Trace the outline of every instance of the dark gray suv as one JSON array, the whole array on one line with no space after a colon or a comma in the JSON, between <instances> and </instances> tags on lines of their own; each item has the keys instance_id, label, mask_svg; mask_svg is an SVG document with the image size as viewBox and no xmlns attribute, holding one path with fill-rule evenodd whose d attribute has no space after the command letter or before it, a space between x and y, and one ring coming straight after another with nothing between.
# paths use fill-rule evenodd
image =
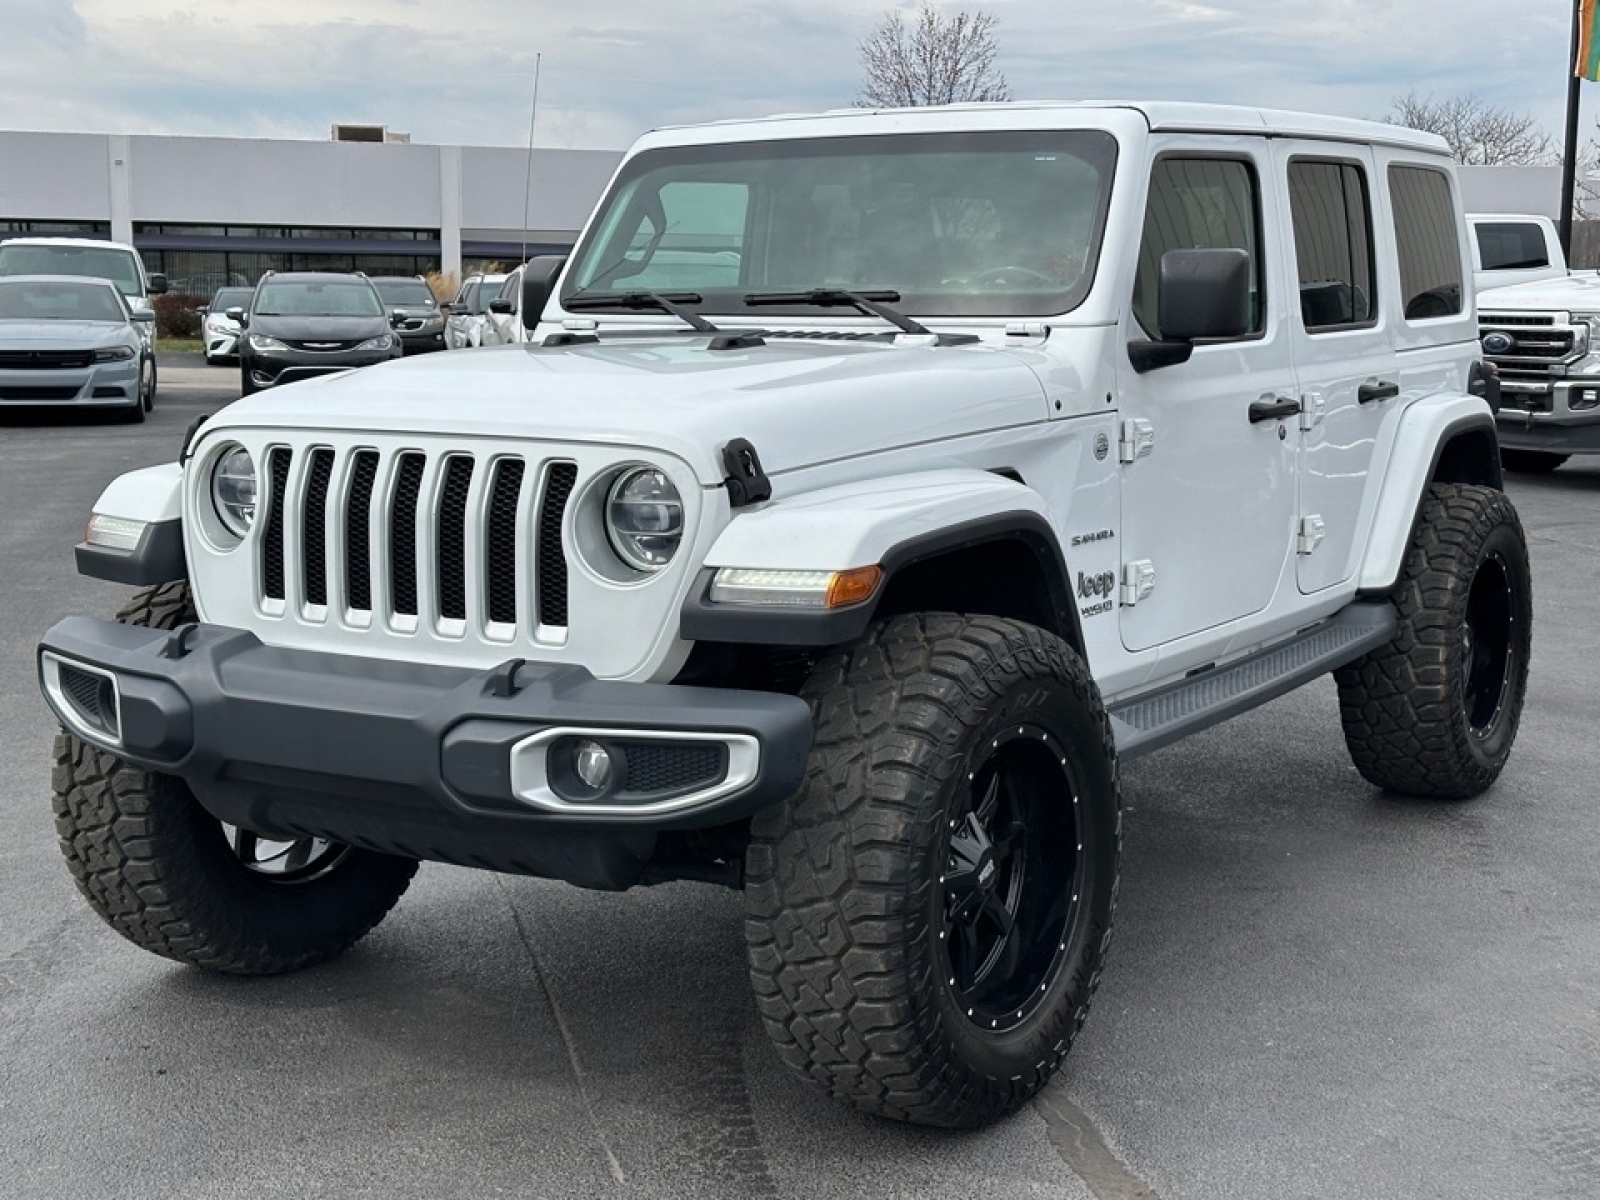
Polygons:
<instances>
[{"instance_id":1,"label":"dark gray suv","mask_svg":"<svg viewBox=\"0 0 1600 1200\"><path fill-rule=\"evenodd\" d=\"M400 338L404 352L408 354L444 349L445 317L433 292L422 276L394 277L374 277L370 278L386 308L395 319L394 327Z\"/></svg>"},{"instance_id":2,"label":"dark gray suv","mask_svg":"<svg viewBox=\"0 0 1600 1200\"><path fill-rule=\"evenodd\" d=\"M248 313L239 308L227 311L245 327L239 345L243 395L280 384L399 358L403 352L399 335L392 329L396 319L387 311L373 285L366 277L352 273L267 273L257 285Z\"/></svg>"}]
</instances>

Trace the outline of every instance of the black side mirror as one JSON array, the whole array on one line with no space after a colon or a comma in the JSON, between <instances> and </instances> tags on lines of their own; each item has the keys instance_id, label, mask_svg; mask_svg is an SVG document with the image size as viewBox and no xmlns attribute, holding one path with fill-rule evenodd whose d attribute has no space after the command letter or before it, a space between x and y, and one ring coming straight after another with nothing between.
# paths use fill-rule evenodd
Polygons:
<instances>
[{"instance_id":1,"label":"black side mirror","mask_svg":"<svg viewBox=\"0 0 1600 1200\"><path fill-rule=\"evenodd\" d=\"M554 291L556 282L567 261L567 256L544 255L531 258L525 265L522 281L521 314L523 326L530 331L536 327L549 300Z\"/></svg>"},{"instance_id":2,"label":"black side mirror","mask_svg":"<svg viewBox=\"0 0 1600 1200\"><path fill-rule=\"evenodd\" d=\"M150 295L156 295L165 294L168 290L168 280L164 273L151 273L148 278L148 291Z\"/></svg>"},{"instance_id":3,"label":"black side mirror","mask_svg":"<svg viewBox=\"0 0 1600 1200\"><path fill-rule=\"evenodd\" d=\"M513 310L512 302L508 299L498 297L490 301L489 306L489 311L493 313L505 315L510 314Z\"/></svg>"},{"instance_id":4,"label":"black side mirror","mask_svg":"<svg viewBox=\"0 0 1600 1200\"><path fill-rule=\"evenodd\" d=\"M391 311L389 315L389 323L392 328L397 328L405 322L406 318L406 314L401 310L396 309Z\"/></svg>"},{"instance_id":5,"label":"black side mirror","mask_svg":"<svg viewBox=\"0 0 1600 1200\"><path fill-rule=\"evenodd\" d=\"M1168 251L1162 256L1158 285L1157 306L1161 340L1129 343L1129 356L1134 369L1139 373L1188 361L1196 341L1238 338L1251 331L1250 304L1251 261L1248 253L1238 247Z\"/></svg>"},{"instance_id":6,"label":"black side mirror","mask_svg":"<svg viewBox=\"0 0 1600 1200\"><path fill-rule=\"evenodd\" d=\"M130 315L132 320L137 323L154 323L156 319L156 314L153 310L145 309L136 309L131 311Z\"/></svg>"},{"instance_id":7,"label":"black side mirror","mask_svg":"<svg viewBox=\"0 0 1600 1200\"><path fill-rule=\"evenodd\" d=\"M235 306L237 307L230 307L224 310L224 315L228 318L238 323L242 326L248 323L247 315L244 308Z\"/></svg>"}]
</instances>

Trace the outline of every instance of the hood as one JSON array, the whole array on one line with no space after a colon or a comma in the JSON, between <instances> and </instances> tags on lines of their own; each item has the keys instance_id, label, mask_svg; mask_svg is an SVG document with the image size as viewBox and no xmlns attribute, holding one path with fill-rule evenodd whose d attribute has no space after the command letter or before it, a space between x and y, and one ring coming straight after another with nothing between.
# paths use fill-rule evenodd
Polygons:
<instances>
[{"instance_id":1,"label":"hood","mask_svg":"<svg viewBox=\"0 0 1600 1200\"><path fill-rule=\"evenodd\" d=\"M776 339L746 349L712 350L705 336L617 340L555 348L513 345L397 361L241 400L207 423L207 432L232 426L363 429L598 443L666 451L687 462L708 487L723 481L720 449L732 438L750 439L770 475L833 459L1041 421L1048 415L1040 379L1011 351L983 344L951 347Z\"/></svg>"},{"instance_id":2,"label":"hood","mask_svg":"<svg viewBox=\"0 0 1600 1200\"><path fill-rule=\"evenodd\" d=\"M348 341L376 337L391 330L387 316L327 316L261 315L251 314L249 332L282 339L321 341Z\"/></svg>"},{"instance_id":3,"label":"hood","mask_svg":"<svg viewBox=\"0 0 1600 1200\"><path fill-rule=\"evenodd\" d=\"M1521 310L1542 310L1600 312L1600 273L1587 271L1553 279L1536 281L1504 287L1487 289L1477 294L1478 311Z\"/></svg>"},{"instance_id":4,"label":"hood","mask_svg":"<svg viewBox=\"0 0 1600 1200\"><path fill-rule=\"evenodd\" d=\"M385 305L385 311L390 313L399 312L408 317L427 317L440 315L440 311L437 307L423 304L396 304L390 303Z\"/></svg>"},{"instance_id":5,"label":"hood","mask_svg":"<svg viewBox=\"0 0 1600 1200\"><path fill-rule=\"evenodd\" d=\"M133 331L126 323L91 321L0 319L0 347L11 349L51 346L93 347L129 343Z\"/></svg>"}]
</instances>

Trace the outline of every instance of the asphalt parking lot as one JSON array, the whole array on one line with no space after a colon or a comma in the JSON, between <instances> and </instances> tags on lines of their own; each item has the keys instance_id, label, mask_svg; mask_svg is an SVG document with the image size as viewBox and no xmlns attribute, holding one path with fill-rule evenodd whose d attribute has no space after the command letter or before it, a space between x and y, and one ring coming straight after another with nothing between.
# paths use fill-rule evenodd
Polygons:
<instances>
[{"instance_id":1,"label":"asphalt parking lot","mask_svg":"<svg viewBox=\"0 0 1600 1200\"><path fill-rule=\"evenodd\" d=\"M157 409L143 426L0 412L0 776L11 782L0 816L0 1195L24 1197L1039 1197L1167 1200L1593 1197L1600 1194L1600 741L1595 732L1600 633L1600 460L1509 483L1529 534L1535 578L1534 662L1521 735L1506 775L1490 794L1464 806L1399 801L1365 786L1347 761L1328 680L1125 769L1126 855L1113 956L1089 1023L1059 1079L1029 1112L982 1134L940 1135L856 1117L789 1077L767 1045L745 985L738 896L686 883L614 896L428 864L392 917L341 961L284 978L251 981L212 977L138 951L103 926L77 895L56 850L48 800L52 721L34 689L33 642L64 613L109 614L127 590L76 576L71 551L99 489L116 473L172 458L189 421L238 393L234 372L167 362Z\"/></svg>"}]
</instances>

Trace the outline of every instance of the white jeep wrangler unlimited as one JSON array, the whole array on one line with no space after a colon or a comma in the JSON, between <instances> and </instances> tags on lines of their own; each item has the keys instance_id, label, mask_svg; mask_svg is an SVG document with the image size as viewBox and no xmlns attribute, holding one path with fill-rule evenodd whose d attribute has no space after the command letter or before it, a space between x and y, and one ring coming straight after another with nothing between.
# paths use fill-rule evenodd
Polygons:
<instances>
[{"instance_id":1,"label":"white jeep wrangler unlimited","mask_svg":"<svg viewBox=\"0 0 1600 1200\"><path fill-rule=\"evenodd\" d=\"M1119 764L1333 671L1355 766L1378 788L1451 800L1480 794L1503 769L1519 723L1529 659L1531 599L1525 538L1500 482L1492 375L1480 368L1465 227L1443 142L1391 126L1244 109L1161 104L980 106L783 118L650 133L629 154L568 261L536 260L524 275L529 344L385 365L233 404L190 434L179 464L132 473L107 488L77 555L85 573L149 587L113 622L63 619L39 646L40 684L63 725L53 786L62 848L90 905L130 941L183 962L240 974L283 972L339 953L384 917L423 858L560 879L594 889L696 879L744 889L750 977L766 1028L793 1068L863 1110L930 1125L973 1126L1010 1113L1046 1084L1084 1022L1109 945L1120 863Z\"/></svg>"}]
</instances>

